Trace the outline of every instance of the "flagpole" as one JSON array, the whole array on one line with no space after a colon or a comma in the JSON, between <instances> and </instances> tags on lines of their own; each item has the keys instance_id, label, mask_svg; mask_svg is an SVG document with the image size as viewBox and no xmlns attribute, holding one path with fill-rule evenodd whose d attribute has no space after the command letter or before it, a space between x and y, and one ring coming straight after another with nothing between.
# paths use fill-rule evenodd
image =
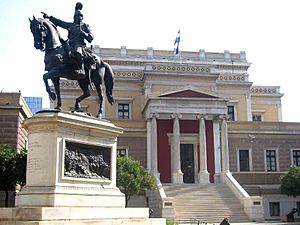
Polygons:
<instances>
[{"instance_id":1,"label":"flagpole","mask_svg":"<svg viewBox=\"0 0 300 225\"><path fill-rule=\"evenodd\" d=\"M180 49L179 51L179 60L180 64L182 64L181 53Z\"/></svg>"}]
</instances>

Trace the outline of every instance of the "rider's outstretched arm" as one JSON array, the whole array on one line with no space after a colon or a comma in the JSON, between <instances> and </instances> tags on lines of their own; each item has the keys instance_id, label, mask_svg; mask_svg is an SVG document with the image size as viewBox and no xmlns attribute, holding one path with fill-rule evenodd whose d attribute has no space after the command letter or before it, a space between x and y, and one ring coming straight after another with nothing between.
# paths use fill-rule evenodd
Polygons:
<instances>
[{"instance_id":1,"label":"rider's outstretched arm","mask_svg":"<svg viewBox=\"0 0 300 225\"><path fill-rule=\"evenodd\" d=\"M73 23L66 22L56 18L52 16L49 17L49 18L51 22L55 24L57 26L61 27L65 29L69 29L72 24Z\"/></svg>"},{"instance_id":2,"label":"rider's outstretched arm","mask_svg":"<svg viewBox=\"0 0 300 225\"><path fill-rule=\"evenodd\" d=\"M65 29L69 29L72 24L73 23L69 23L58 19L52 16L48 16L48 14L44 12L40 12L43 14L43 18L49 19L49 20L57 26L59 26Z\"/></svg>"}]
</instances>

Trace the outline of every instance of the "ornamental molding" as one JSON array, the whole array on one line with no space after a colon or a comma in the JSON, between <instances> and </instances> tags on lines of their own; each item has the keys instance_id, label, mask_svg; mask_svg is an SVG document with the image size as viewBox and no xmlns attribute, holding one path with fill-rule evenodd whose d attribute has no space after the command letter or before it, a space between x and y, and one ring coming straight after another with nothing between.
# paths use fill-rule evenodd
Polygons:
<instances>
[{"instance_id":1,"label":"ornamental molding","mask_svg":"<svg viewBox=\"0 0 300 225\"><path fill-rule=\"evenodd\" d=\"M252 86L250 90L251 92L251 94L258 95L283 95L280 92L280 87L276 86Z\"/></svg>"},{"instance_id":2,"label":"ornamental molding","mask_svg":"<svg viewBox=\"0 0 300 225\"><path fill-rule=\"evenodd\" d=\"M115 79L130 80L142 80L144 75L145 74L141 71L114 71L114 75Z\"/></svg>"},{"instance_id":3,"label":"ornamental molding","mask_svg":"<svg viewBox=\"0 0 300 225\"><path fill-rule=\"evenodd\" d=\"M146 71L157 71L161 72L178 73L211 73L211 69L209 66L201 65L183 65L179 64L175 65L157 64L150 64L146 65Z\"/></svg>"},{"instance_id":4,"label":"ornamental molding","mask_svg":"<svg viewBox=\"0 0 300 225\"><path fill-rule=\"evenodd\" d=\"M218 70L240 70L247 71L249 67L250 66L246 66L230 65L215 65L215 68Z\"/></svg>"},{"instance_id":5,"label":"ornamental molding","mask_svg":"<svg viewBox=\"0 0 300 225\"><path fill-rule=\"evenodd\" d=\"M142 67L140 66L144 67L145 66L145 62L139 61L127 61L123 60L125 61L121 60L123 61L119 60L105 60L108 64L116 66L131 66Z\"/></svg>"},{"instance_id":6,"label":"ornamental molding","mask_svg":"<svg viewBox=\"0 0 300 225\"><path fill-rule=\"evenodd\" d=\"M228 75L230 74L222 74L222 76L221 74L217 80L219 81L228 82L248 82L248 76L244 74L237 74L239 75L232 74Z\"/></svg>"},{"instance_id":7,"label":"ornamental molding","mask_svg":"<svg viewBox=\"0 0 300 225\"><path fill-rule=\"evenodd\" d=\"M79 85L77 81L76 80L72 80L60 79L60 87L64 89L78 89L79 87Z\"/></svg>"}]
</instances>

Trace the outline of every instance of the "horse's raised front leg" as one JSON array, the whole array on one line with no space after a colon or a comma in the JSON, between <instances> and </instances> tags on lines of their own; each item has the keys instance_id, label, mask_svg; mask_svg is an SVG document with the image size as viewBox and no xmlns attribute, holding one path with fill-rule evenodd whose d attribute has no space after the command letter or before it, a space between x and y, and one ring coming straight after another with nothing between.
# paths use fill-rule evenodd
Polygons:
<instances>
[{"instance_id":1,"label":"horse's raised front leg","mask_svg":"<svg viewBox=\"0 0 300 225\"><path fill-rule=\"evenodd\" d=\"M50 80L49 75L50 72L47 72L47 73L43 75L43 80L46 88L46 92L47 92L51 100L52 99L53 101L56 100L56 95L55 93L51 91L48 81L49 78Z\"/></svg>"},{"instance_id":2,"label":"horse's raised front leg","mask_svg":"<svg viewBox=\"0 0 300 225\"><path fill-rule=\"evenodd\" d=\"M61 101L60 86L60 78L58 77L53 78L51 79L55 89L55 91L57 98L57 103L55 109L61 110L62 103Z\"/></svg>"},{"instance_id":3,"label":"horse's raised front leg","mask_svg":"<svg viewBox=\"0 0 300 225\"><path fill-rule=\"evenodd\" d=\"M77 98L76 99L75 105L74 106L74 110L78 112L81 111L81 112L84 110L81 110L80 103L82 100L90 96L91 95L89 90L88 85L89 83L87 79L80 79L82 80L78 80L79 87L80 87L83 92L83 94Z\"/></svg>"},{"instance_id":4,"label":"horse's raised front leg","mask_svg":"<svg viewBox=\"0 0 300 225\"><path fill-rule=\"evenodd\" d=\"M56 94L55 93L51 91L48 81L50 79L55 81L55 79L58 79L57 81L57 85L55 85L59 88L59 78L61 74L62 73L60 69L56 67L55 67L49 71L45 74L43 75L43 79L45 84L46 90L49 95L49 96L52 100L56 100ZM54 90L57 91L57 88ZM60 99L60 103L61 105L61 101Z\"/></svg>"}]
</instances>

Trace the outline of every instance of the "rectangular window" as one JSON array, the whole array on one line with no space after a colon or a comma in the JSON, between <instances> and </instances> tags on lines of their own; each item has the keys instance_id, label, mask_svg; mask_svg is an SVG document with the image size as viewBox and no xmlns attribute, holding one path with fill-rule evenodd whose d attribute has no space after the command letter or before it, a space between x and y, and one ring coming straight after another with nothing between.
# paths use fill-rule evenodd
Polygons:
<instances>
[{"instance_id":1,"label":"rectangular window","mask_svg":"<svg viewBox=\"0 0 300 225\"><path fill-rule=\"evenodd\" d=\"M228 120L233 121L235 120L234 106L227 106L227 110L228 116L229 117Z\"/></svg>"},{"instance_id":2,"label":"rectangular window","mask_svg":"<svg viewBox=\"0 0 300 225\"><path fill-rule=\"evenodd\" d=\"M129 114L130 108L128 103L119 103L118 106L118 119L129 119L130 114L129 116Z\"/></svg>"},{"instance_id":3,"label":"rectangular window","mask_svg":"<svg viewBox=\"0 0 300 225\"><path fill-rule=\"evenodd\" d=\"M275 217L276 215L276 217L280 215L280 203L278 202L271 202L269 203L270 215L271 217Z\"/></svg>"},{"instance_id":4,"label":"rectangular window","mask_svg":"<svg viewBox=\"0 0 300 225\"><path fill-rule=\"evenodd\" d=\"M293 157L293 165L298 166L300 166L300 150L294 150L292 151Z\"/></svg>"},{"instance_id":5,"label":"rectangular window","mask_svg":"<svg viewBox=\"0 0 300 225\"><path fill-rule=\"evenodd\" d=\"M126 148L118 148L117 151L117 155L123 157L127 157L128 155L128 149Z\"/></svg>"},{"instance_id":6,"label":"rectangular window","mask_svg":"<svg viewBox=\"0 0 300 225\"><path fill-rule=\"evenodd\" d=\"M250 165L249 150L239 150L239 165L240 171L250 171Z\"/></svg>"},{"instance_id":7,"label":"rectangular window","mask_svg":"<svg viewBox=\"0 0 300 225\"><path fill-rule=\"evenodd\" d=\"M252 120L255 121L262 121L262 115L254 115L256 114L252 115Z\"/></svg>"},{"instance_id":8,"label":"rectangular window","mask_svg":"<svg viewBox=\"0 0 300 225\"><path fill-rule=\"evenodd\" d=\"M266 150L266 167L267 171L277 171L277 163L276 154L276 150Z\"/></svg>"}]
</instances>

